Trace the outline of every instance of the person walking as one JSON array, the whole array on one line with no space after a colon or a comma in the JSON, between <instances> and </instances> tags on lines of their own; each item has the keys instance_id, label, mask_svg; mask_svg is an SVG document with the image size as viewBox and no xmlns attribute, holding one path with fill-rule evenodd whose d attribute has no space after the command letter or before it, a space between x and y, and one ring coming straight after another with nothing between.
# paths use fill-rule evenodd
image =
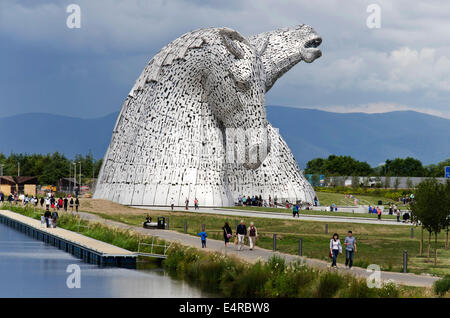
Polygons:
<instances>
[{"instance_id":1,"label":"person walking","mask_svg":"<svg viewBox=\"0 0 450 318\"><path fill-rule=\"evenodd\" d=\"M48 228L50 227L50 223L51 213L49 209L47 208L44 214L46 226Z\"/></svg>"},{"instance_id":2,"label":"person walking","mask_svg":"<svg viewBox=\"0 0 450 318\"><path fill-rule=\"evenodd\" d=\"M400 222L400 214L401 214L399 209L398 208L396 212L397 222Z\"/></svg>"},{"instance_id":3,"label":"person walking","mask_svg":"<svg viewBox=\"0 0 450 318\"><path fill-rule=\"evenodd\" d=\"M244 222L244 220L241 220L240 224L238 225L236 230L238 241L238 249L239 251L242 250L244 243L245 238L247 234L247 228Z\"/></svg>"},{"instance_id":4,"label":"person walking","mask_svg":"<svg viewBox=\"0 0 450 318\"><path fill-rule=\"evenodd\" d=\"M45 199L46 210L49 209L50 205L50 199L51 198L47 197Z\"/></svg>"},{"instance_id":5,"label":"person walking","mask_svg":"<svg viewBox=\"0 0 450 318\"><path fill-rule=\"evenodd\" d=\"M45 201L44 197L41 197L40 202L41 209L43 209L43 204L44 206Z\"/></svg>"},{"instance_id":6,"label":"person walking","mask_svg":"<svg viewBox=\"0 0 450 318\"><path fill-rule=\"evenodd\" d=\"M298 216L298 205L293 205L292 208L293 214L294 219L297 214Z\"/></svg>"},{"instance_id":7,"label":"person walking","mask_svg":"<svg viewBox=\"0 0 450 318\"><path fill-rule=\"evenodd\" d=\"M189 204L189 200L190 199L186 198L185 203L185 210L188 210Z\"/></svg>"},{"instance_id":8,"label":"person walking","mask_svg":"<svg viewBox=\"0 0 450 318\"><path fill-rule=\"evenodd\" d=\"M356 247L356 240L354 236L353 235L351 230L349 230L348 233L347 237L345 239L344 244L346 247L346 259L345 266L349 268L351 271L353 263L354 253L356 253L357 248Z\"/></svg>"},{"instance_id":9,"label":"person walking","mask_svg":"<svg viewBox=\"0 0 450 318\"><path fill-rule=\"evenodd\" d=\"M74 201L72 197L69 202L69 205L71 209L71 212L73 212Z\"/></svg>"},{"instance_id":10,"label":"person walking","mask_svg":"<svg viewBox=\"0 0 450 318\"><path fill-rule=\"evenodd\" d=\"M224 226L222 227L224 240L225 243L225 247L227 247L229 243L229 241L232 236L232 230L228 223L229 222L225 222Z\"/></svg>"},{"instance_id":11,"label":"person walking","mask_svg":"<svg viewBox=\"0 0 450 318\"><path fill-rule=\"evenodd\" d=\"M378 220L381 220L381 208L377 207L376 212L377 210Z\"/></svg>"},{"instance_id":12,"label":"person walking","mask_svg":"<svg viewBox=\"0 0 450 318\"><path fill-rule=\"evenodd\" d=\"M78 198L77 196L75 202L76 211L77 213L79 208L80 202Z\"/></svg>"},{"instance_id":13,"label":"person walking","mask_svg":"<svg viewBox=\"0 0 450 318\"><path fill-rule=\"evenodd\" d=\"M174 210L174 206L175 202L173 198L171 198L171 210L173 211Z\"/></svg>"},{"instance_id":14,"label":"person walking","mask_svg":"<svg viewBox=\"0 0 450 318\"><path fill-rule=\"evenodd\" d=\"M199 208L198 200L196 197L194 201L195 210L198 210Z\"/></svg>"},{"instance_id":15,"label":"person walking","mask_svg":"<svg viewBox=\"0 0 450 318\"><path fill-rule=\"evenodd\" d=\"M66 196L63 201L64 211L67 212L68 202L67 196Z\"/></svg>"},{"instance_id":16,"label":"person walking","mask_svg":"<svg viewBox=\"0 0 450 318\"><path fill-rule=\"evenodd\" d=\"M57 221L59 216L57 211L54 211L52 214L52 227L55 228L56 228L57 225Z\"/></svg>"},{"instance_id":17,"label":"person walking","mask_svg":"<svg viewBox=\"0 0 450 318\"><path fill-rule=\"evenodd\" d=\"M249 236L248 234L250 248L248 249L253 250L254 246L255 246L256 238L258 237L258 233L256 227L254 226L254 222L251 222L249 228Z\"/></svg>"},{"instance_id":18,"label":"person walking","mask_svg":"<svg viewBox=\"0 0 450 318\"><path fill-rule=\"evenodd\" d=\"M337 269L337 258L339 253L342 253L342 247L341 243L339 239L339 235L336 233L334 233L332 238L330 241L330 255L332 258L332 262L331 267L336 267Z\"/></svg>"},{"instance_id":19,"label":"person walking","mask_svg":"<svg viewBox=\"0 0 450 318\"><path fill-rule=\"evenodd\" d=\"M201 240L202 248L206 248L206 244L207 232L206 234L205 230L204 230L199 233L198 234L201 238Z\"/></svg>"}]
</instances>

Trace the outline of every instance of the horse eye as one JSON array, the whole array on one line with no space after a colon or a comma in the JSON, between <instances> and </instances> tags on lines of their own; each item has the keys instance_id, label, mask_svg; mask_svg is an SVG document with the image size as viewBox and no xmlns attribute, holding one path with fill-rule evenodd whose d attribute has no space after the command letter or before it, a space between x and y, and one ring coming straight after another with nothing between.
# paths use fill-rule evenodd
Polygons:
<instances>
[{"instance_id":1,"label":"horse eye","mask_svg":"<svg viewBox=\"0 0 450 318\"><path fill-rule=\"evenodd\" d=\"M247 80L241 80L236 78L233 73L229 72L230 76L234 83L238 91L242 91L240 92L247 91L250 87L250 82Z\"/></svg>"},{"instance_id":2,"label":"horse eye","mask_svg":"<svg viewBox=\"0 0 450 318\"><path fill-rule=\"evenodd\" d=\"M241 91L245 91L249 89L250 87L250 85L248 81L239 81L235 80L235 84L238 90Z\"/></svg>"}]
</instances>

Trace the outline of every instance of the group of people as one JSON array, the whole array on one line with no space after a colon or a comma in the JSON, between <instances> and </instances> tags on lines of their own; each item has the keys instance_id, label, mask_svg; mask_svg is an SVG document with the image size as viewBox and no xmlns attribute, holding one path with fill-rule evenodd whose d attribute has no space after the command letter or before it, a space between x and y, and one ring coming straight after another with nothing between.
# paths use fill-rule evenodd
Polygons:
<instances>
[{"instance_id":1,"label":"group of people","mask_svg":"<svg viewBox=\"0 0 450 318\"><path fill-rule=\"evenodd\" d=\"M50 228L56 228L57 224L57 219L58 221L59 216L57 211L53 211L52 214L49 209L46 209L45 213L41 214L41 227L47 226L45 227Z\"/></svg>"},{"instance_id":2,"label":"group of people","mask_svg":"<svg viewBox=\"0 0 450 318\"><path fill-rule=\"evenodd\" d=\"M343 251L343 244L345 247L346 258L345 267L351 269L353 265L354 255L357 251L356 239L350 229L343 243L341 243L338 233L334 233L330 241L330 257L332 261L331 267L337 267L337 258ZM243 220L241 220L236 229L235 239L234 243L237 247L237 251L243 251L245 244L245 238L248 238L249 250L253 250L258 236L258 232L253 221L248 228ZM233 236L232 230L228 222L226 222L222 228L225 247L228 247L230 240ZM201 239L202 248L206 248L206 240L208 236L205 229L197 234Z\"/></svg>"},{"instance_id":3,"label":"group of people","mask_svg":"<svg viewBox=\"0 0 450 318\"><path fill-rule=\"evenodd\" d=\"M194 203L194 209L197 210L199 209L199 201L195 196ZM189 208L189 199L190 198L186 197L185 204L185 210L188 210ZM173 211L174 207L174 201L172 198L171 203L171 208Z\"/></svg>"},{"instance_id":4,"label":"group of people","mask_svg":"<svg viewBox=\"0 0 450 318\"><path fill-rule=\"evenodd\" d=\"M40 200L40 205L42 209L45 202L45 204L46 210L53 209L53 211L57 210L64 209L64 211L68 211L68 206L70 209L72 213L75 205L75 211L78 212L80 203L80 202L77 196L74 201L74 199L71 195L67 196L63 197L65 198L60 197L57 199L52 195L54 194L49 193L45 198L45 200L42 196Z\"/></svg>"},{"instance_id":5,"label":"group of people","mask_svg":"<svg viewBox=\"0 0 450 318\"><path fill-rule=\"evenodd\" d=\"M369 205L369 213L372 213L377 214L378 220L381 220L382 211L380 207L377 206L377 207Z\"/></svg>"},{"instance_id":6,"label":"group of people","mask_svg":"<svg viewBox=\"0 0 450 318\"><path fill-rule=\"evenodd\" d=\"M234 235L235 239L234 243L237 247L238 252L239 251L243 250L245 243L245 238L248 238L249 245L249 249L253 250L255 246L256 240L258 236L258 232L256 226L255 228L254 222L250 222L250 226L248 228L242 219L238 225L237 224L236 230L236 234ZM226 222L222 228L223 232L223 236L225 247L228 247L230 240L233 236L233 232L228 222ZM206 248L206 242L207 234L205 228L197 234L201 239L202 248Z\"/></svg>"},{"instance_id":7,"label":"group of people","mask_svg":"<svg viewBox=\"0 0 450 318\"><path fill-rule=\"evenodd\" d=\"M267 207L268 205L266 200L263 200L261 195L255 195L251 197L249 196L244 196L246 195L242 196L239 196L238 199L238 205L241 206L252 206L263 207L261 206ZM269 202L271 202L271 198L269 195Z\"/></svg>"},{"instance_id":8,"label":"group of people","mask_svg":"<svg viewBox=\"0 0 450 318\"><path fill-rule=\"evenodd\" d=\"M10 193L6 199L9 203L10 207L13 204L17 205L19 202L23 205L34 204L36 207L39 201L39 200L37 196L28 196L27 194L23 194L19 195L16 193ZM4 204L5 199L5 195L1 192L0 193L0 203Z\"/></svg>"}]
</instances>

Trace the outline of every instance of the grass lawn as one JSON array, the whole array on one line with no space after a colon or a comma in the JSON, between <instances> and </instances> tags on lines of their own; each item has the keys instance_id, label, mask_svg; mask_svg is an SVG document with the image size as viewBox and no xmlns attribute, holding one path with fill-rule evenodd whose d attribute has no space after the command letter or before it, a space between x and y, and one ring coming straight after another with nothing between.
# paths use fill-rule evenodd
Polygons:
<instances>
[{"instance_id":1,"label":"grass lawn","mask_svg":"<svg viewBox=\"0 0 450 318\"><path fill-rule=\"evenodd\" d=\"M320 202L321 206L330 206L333 202L337 205L353 206L353 200L349 198L345 198L345 194L323 192L317 191L316 193ZM387 203L392 203L396 205L402 210L409 209L408 205L404 205L403 202L398 202L388 198L379 196L356 195L356 197L359 201L359 204L364 205L378 205L378 201L381 200L384 206L388 208L389 204Z\"/></svg>"},{"instance_id":2,"label":"grass lawn","mask_svg":"<svg viewBox=\"0 0 450 318\"><path fill-rule=\"evenodd\" d=\"M258 229L260 237L257 241L257 245L268 249L272 249L272 237L275 232L278 238L277 247L279 251L294 254L298 254L298 243L299 237L303 237L303 255L312 258L328 260L329 240L334 232L338 233L344 239L348 230L352 230L357 240L358 252L355 256L355 266L365 267L371 264L378 264L383 270L387 270L400 272L402 270L403 250L407 250L409 257L409 271L416 273L427 273L439 275L450 274L449 259L450 250L444 250L445 233L441 233L438 237L438 266L436 267L419 256L420 228L414 228L414 239L410 238L410 227L393 225L344 223L328 223L328 234L325 234L325 222L283 220L242 217L248 225L252 220ZM188 234L195 235L201 230L202 224L206 224L206 230L210 238L223 239L221 228L225 222L229 222L234 234L235 222L240 220L240 217L179 212L144 210L125 207L101 200L92 200L92 204L82 201L83 211L95 213L105 218L125 223L130 225L141 226L147 213L153 217L160 216L168 216L170 220L170 228L183 233L185 220L188 226ZM339 264L345 262L345 257L341 254L338 259ZM103 204L111 208L110 210L101 208ZM426 239L425 241L425 255L426 253Z\"/></svg>"},{"instance_id":3,"label":"grass lawn","mask_svg":"<svg viewBox=\"0 0 450 318\"><path fill-rule=\"evenodd\" d=\"M308 215L336 216L349 217L357 217L370 218L377 219L377 214L361 213L341 212L319 211L306 210L302 210L299 214ZM228 207L224 209L246 210L250 211L267 212L278 212L292 214L292 209L280 208L260 207L246 206L237 206L233 207ZM383 214L381 219L396 219L396 216L387 214Z\"/></svg>"}]
</instances>

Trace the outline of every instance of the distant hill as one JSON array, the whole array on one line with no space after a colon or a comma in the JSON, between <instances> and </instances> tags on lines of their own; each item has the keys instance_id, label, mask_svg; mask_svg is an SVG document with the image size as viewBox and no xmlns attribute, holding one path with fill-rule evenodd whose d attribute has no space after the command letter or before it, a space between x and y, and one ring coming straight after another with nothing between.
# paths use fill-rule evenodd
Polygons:
<instances>
[{"instance_id":1,"label":"distant hill","mask_svg":"<svg viewBox=\"0 0 450 318\"><path fill-rule=\"evenodd\" d=\"M279 129L292 151L300 167L305 167L307 160L318 157L325 157L330 154L349 155L359 160L365 161L374 166L390 158L411 156L420 160L425 164L436 163L450 157L450 120L411 111L402 111L379 114L349 113L335 113L315 110L275 106L267 106L268 117L273 126ZM11 152L26 153L49 153L58 151L71 158L77 153L86 154L91 151L96 158L102 158L109 144L117 113L113 113L103 117L91 119L85 119L38 113L30 113L0 119L0 151L7 155Z\"/></svg>"},{"instance_id":2,"label":"distant hill","mask_svg":"<svg viewBox=\"0 0 450 318\"><path fill-rule=\"evenodd\" d=\"M421 160L423 164L436 163L450 157L450 120L412 111L400 111L377 114L353 113L335 113L315 110L273 106L269 106L268 111L268 117L273 126L279 128L282 135L291 149L300 167L304 167L311 158L324 157L331 154L342 155L349 155L361 161L366 161L374 167L388 159L410 156Z\"/></svg>"},{"instance_id":3,"label":"distant hill","mask_svg":"<svg viewBox=\"0 0 450 318\"><path fill-rule=\"evenodd\" d=\"M56 151L62 153L71 158L78 154L87 154L90 150L95 158L102 158L110 142L113 128L118 113L110 114L104 117L89 119L83 119L64 116L39 113L29 113L5 118L0 118L0 151L6 155L12 152L21 153L52 153Z\"/></svg>"}]
</instances>

